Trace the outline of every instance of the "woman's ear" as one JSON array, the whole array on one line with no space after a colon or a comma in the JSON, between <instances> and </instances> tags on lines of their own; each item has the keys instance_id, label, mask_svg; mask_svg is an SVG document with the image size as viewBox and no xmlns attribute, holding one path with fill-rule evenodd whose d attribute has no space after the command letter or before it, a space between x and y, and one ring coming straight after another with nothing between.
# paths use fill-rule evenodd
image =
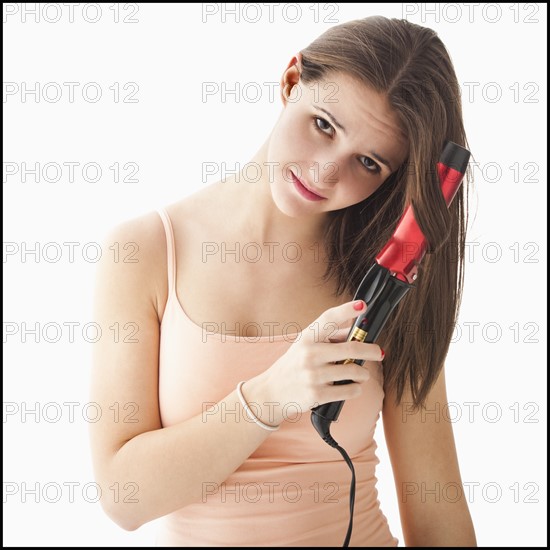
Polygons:
<instances>
[{"instance_id":1,"label":"woman's ear","mask_svg":"<svg viewBox=\"0 0 550 550\"><path fill-rule=\"evenodd\" d=\"M299 82L302 70L302 57L301 53L299 53L293 56L283 74L280 82L281 88L281 98L284 106L286 104L294 86L298 84Z\"/></svg>"}]
</instances>

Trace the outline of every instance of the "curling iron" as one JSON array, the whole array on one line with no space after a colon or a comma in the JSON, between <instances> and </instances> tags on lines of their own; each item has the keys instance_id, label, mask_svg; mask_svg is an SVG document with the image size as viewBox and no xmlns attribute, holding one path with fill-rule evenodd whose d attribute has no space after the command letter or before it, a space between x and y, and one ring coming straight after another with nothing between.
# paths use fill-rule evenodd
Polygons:
<instances>
[{"instance_id":1,"label":"curling iron","mask_svg":"<svg viewBox=\"0 0 550 550\"><path fill-rule=\"evenodd\" d=\"M427 251L427 242L414 217L412 206L408 205L393 234L377 256L358 287L354 300L362 299L367 305L366 311L357 317L347 336L347 341L358 341L366 343L374 343L392 312L412 287L418 275L418 267ZM470 156L470 151L448 140L437 164L437 170L441 184L441 190L447 205L451 203L462 182ZM353 504L355 481L353 466L349 457L333 438L330 433L330 424L337 420L344 404L344 400L323 404L312 409L311 420L315 428L324 441L341 452L352 470L352 493L350 497L350 525L344 546L349 542L353 515ZM348 364L353 362L362 366L365 361L356 359L345 359L334 364ZM335 385L352 383L352 380L334 381Z\"/></svg>"}]
</instances>

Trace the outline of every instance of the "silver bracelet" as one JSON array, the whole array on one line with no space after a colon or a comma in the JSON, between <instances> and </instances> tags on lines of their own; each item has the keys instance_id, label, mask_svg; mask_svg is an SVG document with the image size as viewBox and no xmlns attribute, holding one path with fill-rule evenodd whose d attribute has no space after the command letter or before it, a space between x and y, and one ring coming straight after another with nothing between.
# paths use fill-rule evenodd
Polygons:
<instances>
[{"instance_id":1,"label":"silver bracelet","mask_svg":"<svg viewBox=\"0 0 550 550\"><path fill-rule=\"evenodd\" d=\"M266 430L271 431L275 431L279 429L280 425L276 426L271 426L264 423L254 415L247 403L242 393L242 386L246 381L240 381L237 387L237 392L241 403L246 412L248 417L261 427Z\"/></svg>"}]
</instances>

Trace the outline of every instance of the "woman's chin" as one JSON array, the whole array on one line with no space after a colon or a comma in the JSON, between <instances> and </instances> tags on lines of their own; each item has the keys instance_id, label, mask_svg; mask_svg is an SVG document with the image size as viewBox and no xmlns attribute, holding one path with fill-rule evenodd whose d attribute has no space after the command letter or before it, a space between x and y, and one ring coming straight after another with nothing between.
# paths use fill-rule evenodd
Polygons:
<instances>
[{"instance_id":1,"label":"woman's chin","mask_svg":"<svg viewBox=\"0 0 550 550\"><path fill-rule=\"evenodd\" d=\"M272 198L274 203L280 212L291 218L299 218L309 216L315 212L320 213L319 203L312 201L308 201L299 196L292 188L290 184L287 183L288 189L282 191L279 189L272 189Z\"/></svg>"},{"instance_id":2,"label":"woman's chin","mask_svg":"<svg viewBox=\"0 0 550 550\"><path fill-rule=\"evenodd\" d=\"M312 213L307 211L303 204L300 204L300 200L299 198L284 196L286 197L277 196L273 196L274 203L280 212L285 215L292 218L300 218L306 216Z\"/></svg>"}]
</instances>

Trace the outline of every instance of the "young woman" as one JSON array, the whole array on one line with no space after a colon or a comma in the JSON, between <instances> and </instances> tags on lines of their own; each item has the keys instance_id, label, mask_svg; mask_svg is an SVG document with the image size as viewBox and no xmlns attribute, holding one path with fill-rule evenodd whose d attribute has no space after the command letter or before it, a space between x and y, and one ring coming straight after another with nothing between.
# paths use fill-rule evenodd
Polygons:
<instances>
[{"instance_id":1,"label":"young woman","mask_svg":"<svg viewBox=\"0 0 550 550\"><path fill-rule=\"evenodd\" d=\"M458 83L448 52L434 31L402 20L371 17L332 27L291 60L281 77L282 112L269 137L240 174L209 186L165 208L115 227L107 241L134 242L140 247L138 263L101 263L97 280L96 318L104 326L133 324L139 331L129 342L100 340L94 358L92 399L106 409L117 403L125 412L114 423L112 414L91 425L94 465L107 515L130 531L160 517L159 546L341 546L349 521L350 471L338 452L321 439L310 422L310 410L321 403L347 401L331 433L352 459L357 478L351 546L397 546L377 498L374 431L381 412L398 495L406 546L476 546L475 535L462 485L451 425L424 412L446 404L444 364L461 298L465 233L463 186L448 209L441 195L435 167L446 140L466 146ZM414 288L398 306L375 344L345 341L350 325L363 310L351 300L366 269L391 235L407 204L412 202L418 222L430 245ZM365 364L333 364L348 357L365 360ZM350 385L332 385L337 380L354 380ZM448 486L457 489L448 499ZM106 489L116 484L118 494Z\"/></svg>"}]
</instances>

